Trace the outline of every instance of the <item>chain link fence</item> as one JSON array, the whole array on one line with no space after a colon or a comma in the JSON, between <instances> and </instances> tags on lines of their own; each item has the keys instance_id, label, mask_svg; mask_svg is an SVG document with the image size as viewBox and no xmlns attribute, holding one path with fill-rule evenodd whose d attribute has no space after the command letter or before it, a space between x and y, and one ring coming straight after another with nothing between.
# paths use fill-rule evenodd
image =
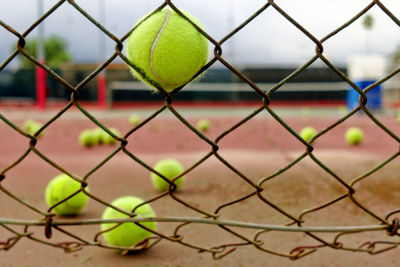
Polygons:
<instances>
[{"instance_id":1,"label":"chain link fence","mask_svg":"<svg viewBox=\"0 0 400 267\"><path fill-rule=\"evenodd\" d=\"M0 226L8 231L11 236L0 241L0 250L9 250L22 239L26 238L45 245L61 248L68 252L79 250L86 246L109 248L100 238L102 232L97 233L92 240L86 240L63 227L68 226L80 226L112 222L117 223L132 222L152 232L153 236L130 248L123 248L124 252L141 250L155 245L162 240L178 243L198 251L210 253L214 259L219 259L229 254L237 248L249 245L263 252L293 259L298 259L314 252L320 248L327 247L334 249L375 254L395 248L399 245L398 236L399 220L396 216L400 210L395 210L383 217L375 213L358 200L355 185L378 171L400 155L400 150L368 171L348 182L332 170L313 154L314 144L318 139L360 111L366 114L374 124L400 144L400 138L393 132L382 124L366 106L368 99L366 93L399 73L400 67L364 89L359 88L336 66L324 56L324 43L357 21L373 7L378 7L395 23L400 26L400 21L378 0L372 1L348 21L321 39L316 37L281 8L277 2L270 0L231 32L220 40L216 40L206 32L196 27L209 41L213 47L214 57L199 71L198 76L217 62L221 63L250 87L259 95L259 106L250 114L212 140L194 127L174 107L174 97L184 86L168 93L162 88L158 88L164 99L163 106L122 136L117 136L105 126L81 105L79 96L85 85L95 77L119 56L129 67L136 68L123 53L124 44L130 32L120 39L97 21L73 0L64 0L58 2L24 32L19 32L0 19L0 25L18 38L18 47L0 66L0 72L14 59L21 54L43 69L72 94L69 102L41 127L34 135L30 135L20 128L11 120L0 114L0 119L15 131L29 140L29 146L19 158L0 172L0 189L3 193L41 216L41 220L24 220L0 218ZM134 135L136 131L154 119L164 110L168 110L192 132L209 145L209 152L172 181L166 180L170 185L168 191L145 201L149 203L169 197L197 213L199 217L171 217L139 218L135 217L135 209L130 213L125 212L131 218L104 220L100 219L64 220L56 217L52 212L54 206L45 211L38 208L13 194L4 187L2 182L6 180L8 172L23 162L29 154L33 153L61 172L68 175L81 184L81 189L75 193L84 192L91 200L110 207L111 205L86 189L93 175L118 153L123 153L152 173L156 171L126 147L128 137ZM274 9L315 44L315 55L302 66L267 91L262 90L223 57L222 45L268 9ZM54 71L24 50L25 38L41 23L45 20L62 5L70 5L106 35L115 42L115 53L77 85L73 86ZM308 142L302 139L270 106L270 97L285 84L308 68L315 60L320 60L359 94L359 105L341 118L321 131ZM271 175L256 182L237 169L219 153L219 143L228 135L263 111L266 111L281 125L304 146L304 152L284 167ZM39 134L52 124L72 107L78 108L84 115L118 141L118 147L100 163L82 177L78 177L43 154L37 148ZM298 216L293 214L266 198L262 193L270 181L279 177L305 158L309 158L343 188L345 192L322 204L302 212ZM240 198L221 205L213 212L203 210L187 202L176 193L174 181L184 175L188 174L211 157L215 157L251 188L252 192ZM332 227L317 227L303 226L308 215L345 200L350 201L365 213L378 221L377 225ZM288 219L285 225L273 225L223 220L219 219L225 208L232 207L250 198L259 200L259 202L272 208ZM219 228L229 234L239 238L241 242L216 245L211 247L204 247L184 241L181 235L182 229L193 224L201 224ZM299 245L288 252L276 251L265 248L260 236L268 238L268 234L275 231L304 233L315 241L317 245L307 246ZM346 235L371 231L385 231L393 237L392 241L371 241L353 247L341 242L341 238ZM172 236L148 229L141 223L147 221L170 222L179 223ZM75 241L61 242L52 242L51 238L54 231L59 231L71 237ZM172 1L164 1L154 12L168 6L189 21ZM237 229L250 228L260 230L251 238L245 236ZM38 238L32 228L40 226L48 239ZM334 241L323 238L319 233L335 233ZM14 228L19 225L24 225L24 231L18 231Z\"/></svg>"}]
</instances>

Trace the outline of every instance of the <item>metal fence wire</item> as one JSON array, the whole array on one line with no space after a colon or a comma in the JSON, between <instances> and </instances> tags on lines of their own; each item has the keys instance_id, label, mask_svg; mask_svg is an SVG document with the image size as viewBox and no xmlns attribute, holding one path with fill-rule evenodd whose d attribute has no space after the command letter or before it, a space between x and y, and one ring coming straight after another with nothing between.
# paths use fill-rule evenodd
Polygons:
<instances>
[{"instance_id":1,"label":"metal fence wire","mask_svg":"<svg viewBox=\"0 0 400 267\"><path fill-rule=\"evenodd\" d=\"M206 37L213 46L215 56L198 72L196 77L217 62L221 63L250 87L259 95L260 104L252 113L222 133L214 140L210 140L186 120L173 106L174 97L184 86L180 87L168 94L162 87L158 88L164 99L163 106L121 137L117 136L100 122L81 105L79 96L85 85L92 80L119 56L129 67L136 68L123 53L123 45L130 32L121 38L117 37L97 21L73 0L63 0L58 2L24 32L19 32L0 19L0 25L18 38L18 47L0 66L0 72L16 57L21 54L45 70L71 93L71 99L57 114L50 119L33 136L27 133L2 114L0 118L11 128L29 140L29 146L19 158L0 172L0 188L2 192L43 217L39 220L24 220L0 218L0 226L8 231L11 237L0 241L0 250L9 250L22 239L26 238L45 245L61 248L68 252L79 250L86 246L94 246L112 249L100 239L102 232L97 233L92 240L86 240L63 227L68 226L79 226L112 222L133 222L145 228L141 223L147 221L170 222L179 223L172 236L146 228L153 233L153 236L131 248L122 248L125 252L134 251L153 246L162 240L178 243L198 251L210 253L214 259L220 259L239 247L250 246L264 252L292 259L297 259L315 252L320 248L327 247L334 249L375 254L395 248L400 244L398 238L399 220L396 216L400 210L395 210L383 217L375 213L357 200L355 185L379 170L400 155L399 151L363 174L347 182L317 158L313 153L313 145L315 141L360 111L366 114L372 122L400 144L400 138L380 122L366 106L368 99L366 93L400 72L400 67L364 89L360 88L324 56L324 43L355 22L373 7L378 7L395 23L400 27L400 21L378 0L372 1L348 21L321 39L316 37L287 13L273 0L266 1L264 5L236 28L220 40L216 40L202 29L196 27L199 32ZM109 203L88 191L89 178L107 162L120 152L125 154L151 172L155 170L126 148L127 138L159 115L163 110L168 110L192 132L209 145L210 150L198 161L187 169L181 176L187 174L211 157L216 158L253 189L249 194L220 206L212 213L196 207L184 201L175 191L175 181L178 177L171 181L165 180L170 184L168 191L146 201L147 204L165 198L171 198L197 213L200 217L169 217L141 218L135 217L135 208L131 213L125 212L130 218L106 220L99 219L75 220L63 220L55 217L52 211L57 204L45 211L38 208L10 192L1 183L6 180L8 172L20 164L30 153L34 153L53 167L70 176L81 184L81 189L75 193L83 192L91 199L109 207ZM229 63L223 56L222 44L243 29L259 15L269 9L273 9L315 43L315 54L309 61L264 93L257 85ZM63 5L70 5L94 25L115 42L115 53L77 85L73 86L47 66L24 50L25 38L42 22ZM359 93L359 105L353 110L321 131L308 142L302 139L270 106L270 96L288 82L308 68L315 60L320 60ZM254 117L262 111L266 111L295 138L304 145L304 152L284 167L267 177L263 177L256 183L237 169L219 154L219 144L221 140ZM39 151L36 146L40 141L37 136L75 105L86 117L119 141L116 149L83 177L76 176ZM327 202L304 211L297 217L274 203L261 194L270 180L275 179L306 158L311 159L344 189L346 193L336 196ZM306 216L345 200L349 200L365 213L378 221L377 225L332 227L315 227L303 226ZM281 225L273 225L224 220L218 219L225 208L230 207L250 198L258 198L260 202L272 208L287 218L288 223ZM201 224L219 228L229 234L239 238L242 242L215 245L211 247L204 247L186 242L181 235L182 229L192 224ZM261 238L275 231L304 233L315 241L315 245L299 245L288 252L276 251L265 248ZM371 241L351 247L340 240L345 235L369 231L385 231L392 237L391 241ZM59 231L71 237L74 241L62 242L52 242L51 238L54 231ZM154 12L168 6L189 21L172 1L164 1ZM250 228L260 230L251 238L245 236L237 229ZM46 238L38 238L32 228L44 230ZM322 232L335 233L335 238L328 240L321 236ZM23 231L18 231L14 228L19 225L25 226Z\"/></svg>"}]
</instances>

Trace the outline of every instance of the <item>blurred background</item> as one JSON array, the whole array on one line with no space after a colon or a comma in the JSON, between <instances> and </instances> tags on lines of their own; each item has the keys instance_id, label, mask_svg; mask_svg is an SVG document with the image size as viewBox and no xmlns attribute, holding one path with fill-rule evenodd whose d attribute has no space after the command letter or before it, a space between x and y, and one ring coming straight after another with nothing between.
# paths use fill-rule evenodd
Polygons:
<instances>
[{"instance_id":1,"label":"blurred background","mask_svg":"<svg viewBox=\"0 0 400 267\"><path fill-rule=\"evenodd\" d=\"M222 58L266 91L305 64L315 55L316 44L271 6L240 31L222 44ZM101 64L113 55L116 43L101 31L73 6L66 2L27 35L24 50L40 59L40 50L44 50L43 59L50 68L74 86L81 82ZM349 60L356 55L364 55L362 61L369 65L376 65L376 59L381 63L373 78L363 73L351 77L359 87L364 87L360 82L370 83L380 79L395 69L400 63L400 40L399 27L376 5L351 25L323 43L324 49L323 55L341 71L351 76L348 68L360 68L360 63L353 63ZM358 102L358 94L349 97L349 91L355 91L319 58L304 71L271 95L272 105L295 105L304 106L321 105L354 107L350 101ZM130 74L127 64L117 57L99 76L89 82L81 91L81 100L102 108L131 107L156 103L162 100L162 96L153 93L143 84L135 80ZM225 66L217 61L200 80L181 91L174 97L175 103L206 105L260 105L260 96ZM17 48L18 37L0 26L0 60L2 68L0 72L0 105L12 106L19 105L37 105L38 95L35 65L21 54L5 65L3 64ZM282 0L275 2L317 39L323 38L353 17L366 6L365 1L359 0L310 0L306 1ZM208 34L216 40L220 41L264 5L266 1L258 0L188 1L173 1L175 6L190 13L203 24ZM117 37L121 38L129 32L138 20L158 7L163 1L147 0L137 1L115 0L76 0L77 5ZM17 0L1 3L0 20L22 34L42 15L55 5L58 1L46 0ZM398 107L400 98L398 74L374 90L378 92L376 108L394 109ZM61 104L70 99L70 92L48 74L45 85L46 105ZM382 1L392 12L400 10L400 1ZM210 41L210 60L213 56L214 48Z\"/></svg>"}]
</instances>

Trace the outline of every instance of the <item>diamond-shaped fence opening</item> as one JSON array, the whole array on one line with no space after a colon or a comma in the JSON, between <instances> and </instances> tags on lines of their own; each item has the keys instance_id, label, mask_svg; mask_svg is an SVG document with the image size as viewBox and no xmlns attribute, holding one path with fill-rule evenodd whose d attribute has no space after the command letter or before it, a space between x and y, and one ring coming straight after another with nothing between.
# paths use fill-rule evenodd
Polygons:
<instances>
[{"instance_id":1,"label":"diamond-shaped fence opening","mask_svg":"<svg viewBox=\"0 0 400 267\"><path fill-rule=\"evenodd\" d=\"M388 209L380 207L388 198L373 199L378 182L377 174L387 169L398 171L393 165L400 153L397 146L400 142L395 124L367 107L368 92L399 74L399 67L363 89L358 86L324 54L324 44L361 19L372 8L380 9L395 25L400 25L399 20L379 1L372 1L340 26L320 39L283 9L278 1L268 1L219 41L206 31L196 26L198 30L209 42L213 55L207 63L192 79L218 64L229 70L232 76L254 94L257 104L242 115L210 132L198 129L194 120L173 101L184 90L186 84L170 92L156 85L160 98L156 109L145 113L135 125L122 122L121 116L105 118L92 111L81 98L88 83L94 81L115 60L122 60L128 68L139 70L125 55L124 48L129 32L117 37L76 2L60 1L45 11L44 15L21 33L1 21L1 27L17 37L16 48L0 65L1 72L20 54L28 58L35 65L46 71L70 96L64 106L41 118L41 124L34 132L23 127L24 116L18 118L1 114L2 126L1 141L12 135L20 135L16 148L10 153L10 144L0 142L2 150L12 156L0 164L0 190L5 203L15 202L37 215L38 219L0 218L1 233L0 250L18 249L15 245L22 240L29 239L44 245L61 248L66 252L74 252L88 246L117 249L124 253L140 251L158 245L159 241L167 241L209 254L215 259L219 259L242 247L251 247L255 250L292 259L299 259L323 248L375 254L396 248L398 244L399 211L391 200ZM229 56L224 57L224 42L241 37L239 33L257 21L257 16L266 16L271 11L315 46L313 53L301 66L277 82L266 86L259 85L232 63ZM58 10L66 5L116 44L114 50L108 52L104 60L75 84L24 50L25 42L30 37L30 33L51 16L59 16ZM299 78L316 62L327 66L332 74L358 94L360 103L352 110L324 121L309 141L300 136L300 128L310 121L301 121L306 109L294 119L281 114L274 106L273 97ZM329 136L343 139L344 127L352 121L359 121L369 129L379 132L369 144L375 144L386 138L392 140L383 144L394 147L383 161L354 161L360 171L353 171L353 155L343 159L347 166L334 164L338 154L329 153L340 146L338 142L332 145L325 141ZM26 199L22 193L29 191L29 183L20 178L24 163L34 156L39 163L28 165L33 177L45 183L49 177L41 178L40 166L45 165L54 172L67 174L80 185L49 207L44 207L37 198ZM113 223L115 230L125 226L127 222L147 231L145 237L131 246L110 245L102 238L109 230L100 229L100 224ZM56 216L55 209L78 194L88 196L93 211L86 216L67 219ZM103 140L103 147L91 147L91 152L79 152L77 129L100 128L111 139L109 147ZM122 183L123 192L134 192L145 201L128 210L116 207L109 196L119 196L117 183ZM175 158L183 162L183 173L169 177L154 168L155 161L164 157ZM253 137L258 140L260 153L246 154L239 142L233 151L225 150L225 146L240 141ZM151 173L159 175L168 185L165 192L156 192L149 182ZM104 219L99 211L108 207L125 214L124 218ZM169 7L183 17L179 6L171 1L164 1L154 12ZM141 217L139 211L149 204L156 210L156 217ZM71 120L72 111L77 111L85 123L77 125ZM183 176L189 189L180 193L177 182ZM396 179L390 175L381 182L387 184L387 191ZM362 238L367 232L379 232L375 240ZM186 132L176 139L172 130ZM149 227L149 222L158 222L158 229ZM10 182L20 179L21 192L17 192L18 184ZM194 152L189 155L176 153L177 150ZM10 209L2 205L0 210L7 209L3 214L10 214ZM281 240L285 246L280 246L273 240ZM63 129L63 136L56 133L57 129ZM390 199L399 195L391 192ZM166 112L172 119L164 119ZM57 149L65 153L55 155ZM259 120L264 124L257 129ZM91 230L75 230L80 227ZM21 143L26 144L21 152ZM68 152L72 148L76 154ZM212 124L220 123L215 119ZM86 160L85 166L79 165Z\"/></svg>"}]
</instances>

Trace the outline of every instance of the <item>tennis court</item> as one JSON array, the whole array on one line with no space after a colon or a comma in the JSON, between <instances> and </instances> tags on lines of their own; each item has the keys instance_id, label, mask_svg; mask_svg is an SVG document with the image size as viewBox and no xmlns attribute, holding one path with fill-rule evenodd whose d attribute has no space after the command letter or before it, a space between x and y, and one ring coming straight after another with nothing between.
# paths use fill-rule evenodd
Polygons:
<instances>
[{"instance_id":1,"label":"tennis court","mask_svg":"<svg viewBox=\"0 0 400 267\"><path fill-rule=\"evenodd\" d=\"M2 256L9 266L46 266L50 264L65 266L79 264L106 266L117 263L122 266L129 266L134 262L143 266L184 266L189 264L193 266L246 265L250 263L256 266L285 264L286 260L276 256L265 254L251 246L234 246L236 251L217 262L212 262L210 253L201 253L170 241L164 240L143 254L122 257L114 251L87 246L76 252L65 254L62 249L37 244L31 240L24 238ZM292 136L266 113L261 113L220 141L218 153L231 164L255 182L286 166L305 151L304 145ZM365 116L359 114L315 141L313 154L347 182L376 166L398 150L397 144ZM149 165L153 164L159 159L169 157L176 158L186 167L191 166L211 150L210 146L198 137L188 132L183 124L166 111L147 125L137 131L128 141L127 149ZM318 206L347 191L307 156L299 164L266 184L263 194L286 211L298 215L304 210ZM43 138L38 142L37 149L59 165L82 177L114 150L115 146L103 146L84 149L78 142L79 132L86 128L94 128L94 124L77 111L72 110L61 117L45 131ZM197 208L210 212L223 205L252 192L252 188L215 157L211 157L188 174L184 186L176 195ZM91 192L107 201L111 201L121 195L135 195L149 200L159 193L150 184L149 172L123 153L119 153L87 179ZM60 172L31 152L20 165L10 171L2 185L15 195L44 211L47 207L44 198L45 185ZM357 198L367 207L382 216L396 208L399 189L396 185L398 166L394 161L357 186ZM306 226L327 226L375 225L377 221L347 199L324 209L304 216ZM221 209L221 219L266 224L287 224L287 218L255 197ZM207 117L211 123L210 131L204 134L212 140L250 113L250 109L191 109L183 108L177 110L193 125L201 117ZM390 256L396 250L375 257L324 248L318 250L314 255L295 262L293 266L359 264L361 260L368 266L384 262L391 263ZM310 124L320 131L341 117L338 110L325 110L323 117L318 110L309 109L306 116L303 109L278 109L287 124L297 131ZM206 247L229 243L241 243L239 239L214 226L191 224L181 229L185 242ZM264 242L263 248L288 253L297 247L318 245L313 239L302 233L269 232L263 234L258 238ZM0 160L2 169L19 157L29 145L29 139L9 129L1 133L2 156ZM202 217L169 197L151 203L158 217ZM128 119L133 110L107 112L93 110L94 116L106 126L118 128L122 134L131 129ZM37 220L39 215L2 193L2 217L29 220ZM343 237L342 244L358 246L367 241L389 239L384 231L348 235ZM344 134L349 126L358 126L366 132L363 145L352 147L345 142ZM91 200L80 217L71 219L85 220L99 218L104 209L104 205ZM75 234L90 241L99 230L99 225L81 226L64 227ZM18 125L22 125L28 111L13 110L2 113ZM400 128L394 116L381 114L380 121L396 132ZM43 122L54 114L50 111L44 112L31 111L32 118ZM159 223L159 231L170 235L178 223ZM55 232L50 242L74 241L70 236ZM34 237L46 240L42 227L30 227ZM259 231L237 228L238 232L250 238ZM138 109L133 112L144 118L151 113L149 109ZM321 237L331 240L335 235L322 232ZM2 236L10 236L9 232L2 229ZM24 227L15 226L20 232Z\"/></svg>"}]
</instances>

